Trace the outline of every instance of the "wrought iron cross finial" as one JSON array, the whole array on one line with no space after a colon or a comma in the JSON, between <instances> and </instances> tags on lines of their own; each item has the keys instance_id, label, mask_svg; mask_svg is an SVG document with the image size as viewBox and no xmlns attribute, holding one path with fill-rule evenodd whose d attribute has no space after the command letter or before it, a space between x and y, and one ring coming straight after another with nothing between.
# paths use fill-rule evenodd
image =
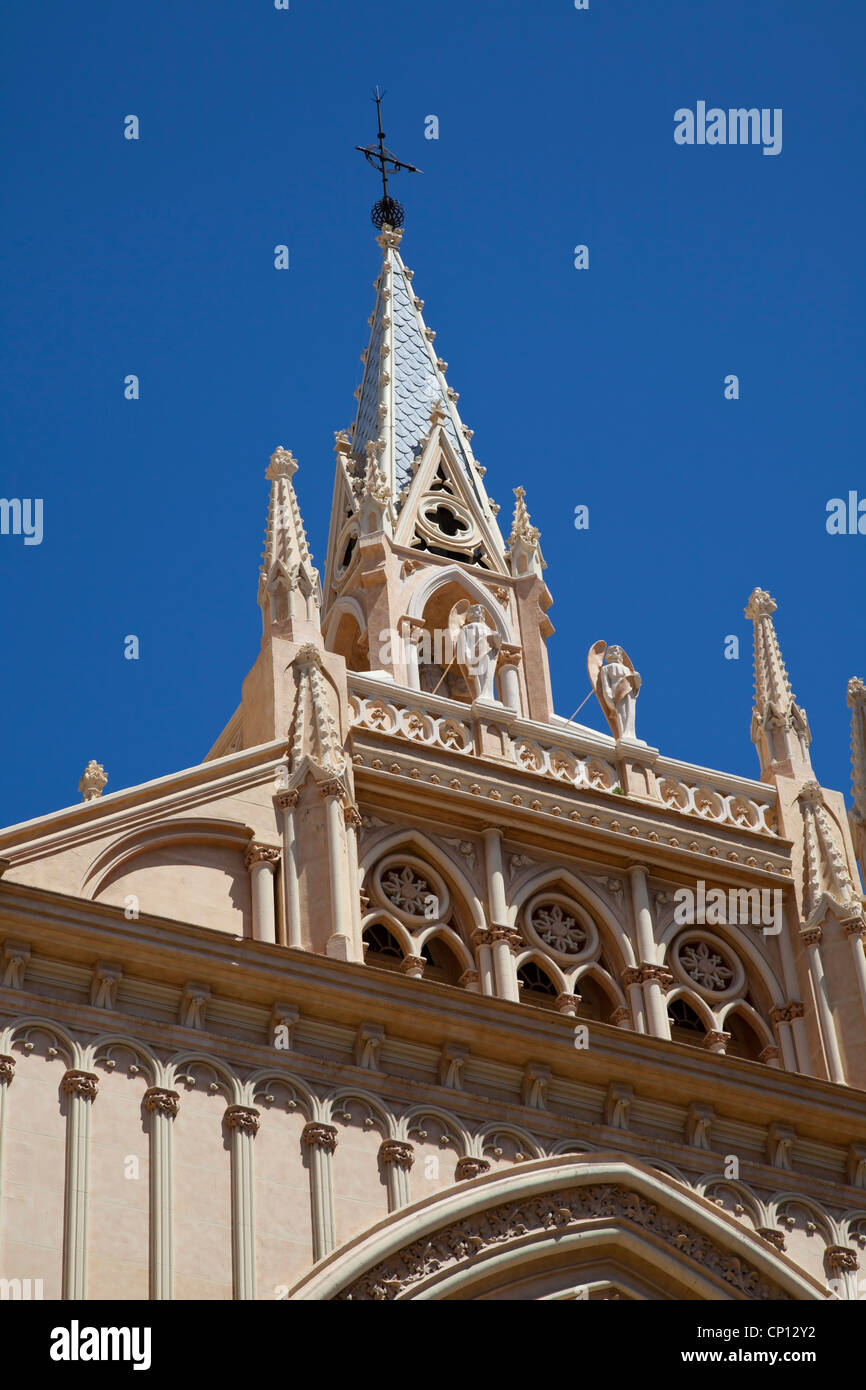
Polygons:
<instances>
[{"instance_id":1,"label":"wrought iron cross finial","mask_svg":"<svg viewBox=\"0 0 866 1390\"><path fill-rule=\"evenodd\" d=\"M373 223L380 231L384 224L396 228L403 226L404 212L402 205L390 196L388 186L388 171L395 173L402 170L409 172L422 172L413 165L398 160L394 154L385 147L381 105L384 94L376 86L373 97L377 107L378 126L377 145L372 144L366 147L356 146L357 150L363 153L368 163L379 171L382 179L383 197L374 205L371 215Z\"/></svg>"}]
</instances>

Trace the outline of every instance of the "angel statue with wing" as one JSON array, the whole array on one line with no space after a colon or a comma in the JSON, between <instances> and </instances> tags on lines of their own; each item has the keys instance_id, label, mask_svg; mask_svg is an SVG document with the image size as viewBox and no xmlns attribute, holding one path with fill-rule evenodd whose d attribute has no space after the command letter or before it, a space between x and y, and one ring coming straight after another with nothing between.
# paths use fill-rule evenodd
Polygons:
<instances>
[{"instance_id":1,"label":"angel statue with wing","mask_svg":"<svg viewBox=\"0 0 866 1390\"><path fill-rule=\"evenodd\" d=\"M607 646L606 642L602 640L593 644L588 653L587 665L590 682L603 709L614 736L620 739L636 740L635 725L636 699L641 686L641 678L623 648L617 645Z\"/></svg>"},{"instance_id":2,"label":"angel statue with wing","mask_svg":"<svg viewBox=\"0 0 866 1390\"><path fill-rule=\"evenodd\" d=\"M480 604L469 604L465 599L455 605L450 615L449 626L454 644L457 662L468 676L476 699L494 701L494 681L499 652L502 640L495 628L489 623L486 609Z\"/></svg>"}]
</instances>

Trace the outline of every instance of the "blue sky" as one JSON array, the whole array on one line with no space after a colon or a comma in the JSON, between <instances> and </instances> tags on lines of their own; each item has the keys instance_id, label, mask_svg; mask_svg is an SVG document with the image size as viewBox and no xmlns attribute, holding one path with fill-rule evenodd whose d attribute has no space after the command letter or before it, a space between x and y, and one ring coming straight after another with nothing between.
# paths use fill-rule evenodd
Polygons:
<instances>
[{"instance_id":1,"label":"blue sky","mask_svg":"<svg viewBox=\"0 0 866 1390\"><path fill-rule=\"evenodd\" d=\"M5 15L0 111L6 156L2 496L44 499L43 544L0 535L0 589L5 665L0 823L12 823L78 801L77 780L91 756L105 763L112 791L198 762L233 711L261 634L255 591L267 497L264 468L277 443L299 457L297 488L317 564L322 568L333 477L333 432L351 422L379 255L369 217L377 183L354 146L375 137L374 83L385 87L387 143L425 173L401 178L407 225L402 247L504 522L519 482L542 534L556 635L548 643L559 711L568 716L587 692L585 652L598 637L624 644L643 676L637 732L668 755L757 776L751 740L751 629L742 611L755 584L770 589L793 686L812 723L814 768L823 784L849 790L847 677L866 673L863 613L866 537L826 534L827 500L866 488L864 457L864 72L866 11L856 0L730 0L726 5L592 1L584 13L567 0L418 3L292 0L288 13L266 0L180 0L74 7L49 0ZM674 144L674 111L698 103L783 109L783 151ZM275 244L290 246L291 269L273 269ZM725 635L741 637L740 661L724 660ZM590 246L589 270L574 270L574 245ZM124 400L126 374L140 376L141 399ZM590 506L590 530L573 528L575 505ZM124 636L140 637L140 660L124 660ZM139 115L141 139L122 138L127 114ZM726 374L739 375L740 400L724 400ZM427 115L439 116L439 140L423 138ZM593 700L580 717L606 728Z\"/></svg>"}]
</instances>

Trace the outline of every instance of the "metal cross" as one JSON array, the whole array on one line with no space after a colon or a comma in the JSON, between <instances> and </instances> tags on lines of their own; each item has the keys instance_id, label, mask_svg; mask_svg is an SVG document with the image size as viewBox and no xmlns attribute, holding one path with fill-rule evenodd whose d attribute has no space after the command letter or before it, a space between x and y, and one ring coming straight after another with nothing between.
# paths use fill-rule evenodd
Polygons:
<instances>
[{"instance_id":1,"label":"metal cross","mask_svg":"<svg viewBox=\"0 0 866 1390\"><path fill-rule=\"evenodd\" d=\"M386 223L394 227L402 226L404 215L403 207L390 196L388 186L388 172L396 173L401 170L409 172L423 172L412 165L397 159L395 155L385 147L381 106L383 95L377 85L373 97L377 107L378 127L377 144L372 144L366 147L356 146L357 151L363 153L368 163L379 171L382 179L383 197L372 209L372 219L375 225L380 228Z\"/></svg>"}]
</instances>

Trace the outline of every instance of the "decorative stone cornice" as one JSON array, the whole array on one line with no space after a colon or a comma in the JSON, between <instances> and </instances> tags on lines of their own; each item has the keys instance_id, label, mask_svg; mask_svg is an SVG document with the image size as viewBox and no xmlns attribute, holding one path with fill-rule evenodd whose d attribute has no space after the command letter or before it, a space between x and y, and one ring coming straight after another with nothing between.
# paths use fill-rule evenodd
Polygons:
<instances>
[{"instance_id":1,"label":"decorative stone cornice","mask_svg":"<svg viewBox=\"0 0 866 1390\"><path fill-rule=\"evenodd\" d=\"M385 1140L380 1146L379 1155L383 1164L393 1164L408 1171L415 1162L413 1145L407 1142L392 1140Z\"/></svg>"},{"instance_id":2,"label":"decorative stone cornice","mask_svg":"<svg viewBox=\"0 0 866 1390\"><path fill-rule=\"evenodd\" d=\"M333 1153L337 1145L338 1131L333 1125L317 1122L308 1122L302 1132L302 1139L305 1145L314 1146L328 1153Z\"/></svg>"},{"instance_id":3,"label":"decorative stone cornice","mask_svg":"<svg viewBox=\"0 0 866 1390\"><path fill-rule=\"evenodd\" d=\"M489 1171L491 1167L490 1161L485 1158L472 1156L463 1156L456 1162L455 1176L458 1181L464 1181L473 1179Z\"/></svg>"},{"instance_id":4,"label":"decorative stone cornice","mask_svg":"<svg viewBox=\"0 0 866 1390\"><path fill-rule=\"evenodd\" d=\"M145 1108L149 1113L158 1113L173 1119L179 1114L180 1097L178 1092L160 1087L149 1087L143 1097Z\"/></svg>"},{"instance_id":5,"label":"decorative stone cornice","mask_svg":"<svg viewBox=\"0 0 866 1390\"><path fill-rule=\"evenodd\" d=\"M227 1127L231 1130L237 1130L242 1133L254 1135L258 1132L260 1124L260 1113L257 1109L240 1105L231 1105L226 1109L224 1117Z\"/></svg>"},{"instance_id":6,"label":"decorative stone cornice","mask_svg":"<svg viewBox=\"0 0 866 1390\"><path fill-rule=\"evenodd\" d=\"M63 1091L67 1094L73 1096L79 1096L87 1100L94 1100L98 1093L98 1083L99 1079L96 1074L72 1068L63 1075L61 1083Z\"/></svg>"},{"instance_id":7,"label":"decorative stone cornice","mask_svg":"<svg viewBox=\"0 0 866 1390\"><path fill-rule=\"evenodd\" d=\"M14 1075L16 1063L16 1059L11 1055L0 1055L0 1083L7 1083L12 1081Z\"/></svg>"}]
</instances>

